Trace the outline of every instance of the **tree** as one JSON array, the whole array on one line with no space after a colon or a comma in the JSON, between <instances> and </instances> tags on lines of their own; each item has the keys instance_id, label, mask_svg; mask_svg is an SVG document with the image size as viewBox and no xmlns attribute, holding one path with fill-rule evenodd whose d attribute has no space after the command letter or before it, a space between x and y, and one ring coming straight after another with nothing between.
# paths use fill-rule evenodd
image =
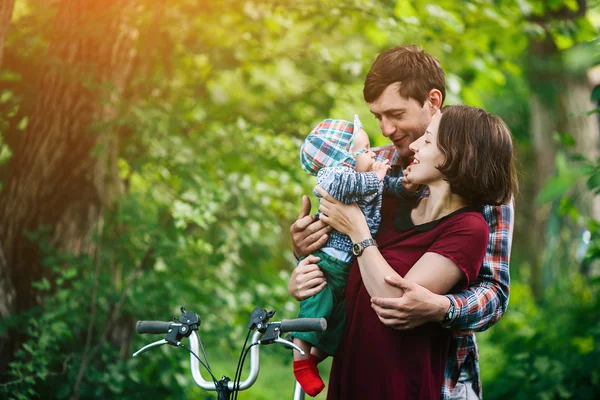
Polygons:
<instances>
[{"instance_id":1,"label":"tree","mask_svg":"<svg viewBox=\"0 0 600 400\"><path fill-rule=\"evenodd\" d=\"M57 398L73 397L186 396L187 373L174 356L130 360L131 349L142 341L133 335L134 319L164 319L171 315L175 306L185 305L202 316L205 341L227 353L238 339L252 306L275 307L281 317L291 317L295 310L285 291L285 281L293 265L286 230L298 211L300 194L310 193L312 181L298 168L298 144L318 120L331 116L346 118L358 112L373 140L384 144L362 98L363 77L377 52L396 44L417 42L440 59L448 77L448 104L464 102L497 112L512 126L520 145L529 144L528 119L529 75L522 72L533 31L531 1L417 1L375 2L364 0L275 2L270 0L202 2L183 0L168 4L152 0L108 1L87 5L70 0L47 2L28 0L29 13L14 19L0 76L0 129L4 128L0 151L0 222L0 247L11 261L0 272L9 276L0 283L19 286L5 312L23 311L22 318L7 319L28 339L15 353L7 381L0 389L25 399L41 392ZM7 147L13 154L7 165L2 157ZM518 211L536 195L519 201ZM515 240L515 255L524 239Z\"/></svg>"},{"instance_id":2,"label":"tree","mask_svg":"<svg viewBox=\"0 0 600 400\"><path fill-rule=\"evenodd\" d=\"M0 0L0 68L2 65L4 46L5 40L9 29L14 5L14 0Z\"/></svg>"},{"instance_id":3,"label":"tree","mask_svg":"<svg viewBox=\"0 0 600 400\"><path fill-rule=\"evenodd\" d=\"M115 132L98 130L98 125L115 117L116 111L130 73L134 55L135 30L129 25L135 11L135 1L100 1L89 3L67 0L58 2L44 69L37 85L36 100L26 128L22 133L15 131L5 133L6 140L13 143L13 154L8 166L10 172L0 196L0 244L3 256L0 274L2 278L2 309L4 313L21 312L41 302L31 284L50 273L44 269L39 246L34 239L36 233L44 228L53 247L78 254L93 253L94 247L90 239L91 231L103 208L110 206L107 187L111 178L108 160L116 161L109 150L114 149ZM107 147L96 157L91 157L101 144Z\"/></svg>"},{"instance_id":4,"label":"tree","mask_svg":"<svg viewBox=\"0 0 600 400\"><path fill-rule=\"evenodd\" d=\"M577 42L594 39L596 32L587 19L588 4L587 0L579 0L575 3L571 2L540 3L529 18L529 22L540 28L540 34L531 38L527 65L526 69L530 86L530 113L532 141L535 152L536 164L534 185L536 193L541 191L544 185L556 172L555 159L559 145L555 139L556 134L567 134L572 136L576 144L574 150L588 158L595 159L598 154L598 136L599 128L597 118L587 112L595 108L591 101L592 88L586 78L586 69L590 67L593 60L592 52L586 47L573 47ZM548 254L555 253L555 245L547 247L548 252L538 252L532 265L531 285L537 298L541 298L543 287L557 277L556 261L548 258ZM529 205L534 223L529 226L531 243L547 243L549 239L547 234L549 214L553 209L548 205L539 208L539 202L531 201ZM578 203L581 212L588 217L598 219L598 198L580 186Z\"/></svg>"}]
</instances>

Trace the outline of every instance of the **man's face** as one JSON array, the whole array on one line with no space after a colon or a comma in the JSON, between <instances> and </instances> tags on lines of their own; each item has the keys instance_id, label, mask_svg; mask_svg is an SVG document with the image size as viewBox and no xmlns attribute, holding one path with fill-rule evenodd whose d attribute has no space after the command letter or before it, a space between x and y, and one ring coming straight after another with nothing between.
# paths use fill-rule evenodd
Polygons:
<instances>
[{"instance_id":1,"label":"man's face","mask_svg":"<svg viewBox=\"0 0 600 400\"><path fill-rule=\"evenodd\" d=\"M383 135L391 140L396 148L400 157L407 158L412 155L409 145L423 135L435 111L428 100L422 107L415 99L402 97L398 91L400 83L395 83L388 86L383 92L380 97L373 102L369 104L370 111L379 121L380 128Z\"/></svg>"}]
</instances>

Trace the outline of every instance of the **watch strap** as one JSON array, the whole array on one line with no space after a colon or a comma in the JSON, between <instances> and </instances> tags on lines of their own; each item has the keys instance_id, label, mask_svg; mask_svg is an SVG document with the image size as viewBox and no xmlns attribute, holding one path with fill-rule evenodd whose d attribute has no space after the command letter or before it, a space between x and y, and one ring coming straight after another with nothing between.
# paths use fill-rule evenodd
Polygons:
<instances>
[{"instance_id":1,"label":"watch strap","mask_svg":"<svg viewBox=\"0 0 600 400\"><path fill-rule=\"evenodd\" d=\"M357 243L354 243L352 249L354 255L356 256L360 256L363 252L365 248L372 246L378 246L374 238L371 237L369 238Z\"/></svg>"}]
</instances>

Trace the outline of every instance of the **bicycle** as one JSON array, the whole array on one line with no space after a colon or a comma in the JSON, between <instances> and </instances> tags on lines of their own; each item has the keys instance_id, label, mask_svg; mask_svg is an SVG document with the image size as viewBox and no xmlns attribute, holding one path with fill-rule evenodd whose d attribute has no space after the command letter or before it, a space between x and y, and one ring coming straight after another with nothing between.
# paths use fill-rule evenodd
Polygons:
<instances>
[{"instance_id":1,"label":"bicycle","mask_svg":"<svg viewBox=\"0 0 600 400\"><path fill-rule=\"evenodd\" d=\"M139 334L166 334L165 338L149 344L134 353L133 358L153 348L167 344L178 347L182 347L190 352L190 370L195 383L204 390L217 392L219 400L225 400L236 399L239 392L250 388L257 381L259 370L259 345L266 345L278 343L298 351L304 356L303 351L290 341L281 338L279 334L287 332L325 331L327 326L326 320L322 318L304 318L269 322L275 313L274 309L268 312L262 308L256 307L251 314L248 333L241 352L233 381L225 375L218 381L211 369L199 336L197 332L201 322L198 315L181 307L182 316L178 319L174 317L173 322L155 321L137 321L136 330ZM250 351L250 370L246 379L241 382L241 376L246 356ZM297 381L294 389L293 400L304 400L304 393ZM213 380L209 381L204 379L201 373L201 365L208 371ZM185 337L189 338L190 348L180 342ZM251 331L254 331L250 345L246 347ZM198 355L200 349L204 357L203 362Z\"/></svg>"}]
</instances>

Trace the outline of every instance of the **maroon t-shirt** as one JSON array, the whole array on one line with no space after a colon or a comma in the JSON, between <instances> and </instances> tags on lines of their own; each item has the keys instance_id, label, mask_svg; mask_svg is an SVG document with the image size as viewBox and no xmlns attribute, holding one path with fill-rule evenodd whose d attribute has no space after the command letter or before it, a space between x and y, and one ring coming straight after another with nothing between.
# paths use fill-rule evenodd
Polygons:
<instances>
[{"instance_id":1,"label":"maroon t-shirt","mask_svg":"<svg viewBox=\"0 0 600 400\"><path fill-rule=\"evenodd\" d=\"M441 391L451 335L451 331L436 323L429 323L412 330L395 330L384 325L371 307L370 297L362 281L358 265L356 261L352 267L346 289L346 323L342 340L333 361L327 398L331 400L366 399L439 399ZM460 290L476 277L485 255L489 236L488 225L480 213L473 210L462 210L434 222L417 226L412 225L410 218L410 206L393 197L386 196L383 201L381 226L376 238L382 255L392 268L403 277L426 252L434 252L449 258L464 272L465 279L452 290Z\"/></svg>"}]
</instances>

